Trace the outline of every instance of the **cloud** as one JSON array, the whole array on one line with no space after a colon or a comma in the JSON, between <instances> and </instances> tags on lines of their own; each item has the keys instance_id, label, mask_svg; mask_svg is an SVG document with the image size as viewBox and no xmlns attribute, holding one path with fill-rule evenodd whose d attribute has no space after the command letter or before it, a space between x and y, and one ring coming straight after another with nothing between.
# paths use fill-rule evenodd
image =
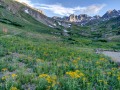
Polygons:
<instances>
[{"instance_id":1,"label":"cloud","mask_svg":"<svg viewBox=\"0 0 120 90\"><path fill-rule=\"evenodd\" d=\"M71 8L65 7L64 7L60 4L51 5L43 4L38 4L40 5L36 6L37 8L51 11L52 12L55 14L62 15L63 16L72 14L76 13L80 12L78 13L91 14L95 14L100 13L98 12L106 6L105 4L97 5L93 5L85 7L79 7L81 6Z\"/></svg>"},{"instance_id":2,"label":"cloud","mask_svg":"<svg viewBox=\"0 0 120 90\"><path fill-rule=\"evenodd\" d=\"M64 7L63 5L59 4L55 4L51 5L45 4L33 3L29 0L17 0L17 1L25 3L35 8L40 9L51 11L52 13L63 16L67 16L71 14L77 14L75 13L83 14L94 15L100 12L100 10L101 10L107 5L105 4L100 4L92 5L84 7L76 6L78 7L69 8L71 7Z\"/></svg>"},{"instance_id":3,"label":"cloud","mask_svg":"<svg viewBox=\"0 0 120 90\"><path fill-rule=\"evenodd\" d=\"M41 9L39 8L46 10L48 10L54 13L54 14L63 15L68 15L74 13L74 12L73 8L66 8L61 5L49 5L45 4L41 4L37 6L37 8Z\"/></svg>"},{"instance_id":4,"label":"cloud","mask_svg":"<svg viewBox=\"0 0 120 90\"><path fill-rule=\"evenodd\" d=\"M34 4L32 4L31 0L12 0L15 1L22 3L25 3L29 5L30 6L34 7Z\"/></svg>"}]
</instances>

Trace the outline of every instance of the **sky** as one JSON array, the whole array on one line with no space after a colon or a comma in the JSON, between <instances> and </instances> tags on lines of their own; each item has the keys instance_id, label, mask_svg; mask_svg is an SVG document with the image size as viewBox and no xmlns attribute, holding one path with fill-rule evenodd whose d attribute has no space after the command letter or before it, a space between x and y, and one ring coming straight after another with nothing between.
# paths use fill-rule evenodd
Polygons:
<instances>
[{"instance_id":1,"label":"sky","mask_svg":"<svg viewBox=\"0 0 120 90\"><path fill-rule=\"evenodd\" d=\"M35 8L42 10L44 13L46 15L50 17L54 16L58 16L62 17L65 16L69 16L71 14L79 15L80 14L87 14L91 16L97 15L101 15L102 16L106 11L116 9L116 10L120 10L120 0L17 0L17 1L26 3L27 4Z\"/></svg>"}]
</instances>

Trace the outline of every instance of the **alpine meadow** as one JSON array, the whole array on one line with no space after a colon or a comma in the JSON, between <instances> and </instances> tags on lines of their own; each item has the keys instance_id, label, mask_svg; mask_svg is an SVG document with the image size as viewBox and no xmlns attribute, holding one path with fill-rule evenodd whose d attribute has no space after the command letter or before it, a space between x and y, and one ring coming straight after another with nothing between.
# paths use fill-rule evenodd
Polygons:
<instances>
[{"instance_id":1,"label":"alpine meadow","mask_svg":"<svg viewBox=\"0 0 120 90\"><path fill-rule=\"evenodd\" d=\"M61 17L57 16L50 17L45 14L44 10L36 8L31 6L27 3L21 1L25 0L0 0L0 90L120 90L120 10L115 9L107 11L102 17L98 15L92 16L82 13L78 15L74 13L70 13L70 15ZM68 0L69 2L73 1ZM44 0L47 1L51 0ZM24 1L30 1L26 0Z\"/></svg>"}]
</instances>

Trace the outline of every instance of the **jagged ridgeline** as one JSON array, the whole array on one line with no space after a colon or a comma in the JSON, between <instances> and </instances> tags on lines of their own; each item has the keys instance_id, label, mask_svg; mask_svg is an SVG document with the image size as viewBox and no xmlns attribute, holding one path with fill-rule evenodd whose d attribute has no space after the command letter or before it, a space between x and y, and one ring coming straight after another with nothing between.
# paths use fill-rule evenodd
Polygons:
<instances>
[{"instance_id":1,"label":"jagged ridgeline","mask_svg":"<svg viewBox=\"0 0 120 90\"><path fill-rule=\"evenodd\" d=\"M21 16L21 13L26 13L33 17L35 19L42 23L46 24L46 25L50 24L48 25L53 25L54 21L53 23L52 20L46 16L44 15L43 11L33 8L24 3L19 3L15 0L2 0L4 1L1 0L1 6L5 7L6 9L10 11L14 14L19 15L17 16Z\"/></svg>"},{"instance_id":2,"label":"jagged ridgeline","mask_svg":"<svg viewBox=\"0 0 120 90\"><path fill-rule=\"evenodd\" d=\"M50 20L52 19L44 15L42 11L40 10L35 9L23 3L21 3L11 0L0 0L0 22L5 23L11 25L12 25L23 28L27 28L29 31L29 29L32 30L34 29L39 31L39 28L41 28L40 32L44 32L48 33L55 32L57 33L57 31L52 28L49 28L51 27L49 26L54 27L54 20ZM31 28L28 27L32 26L31 27ZM51 30L53 31L50 31Z\"/></svg>"}]
</instances>

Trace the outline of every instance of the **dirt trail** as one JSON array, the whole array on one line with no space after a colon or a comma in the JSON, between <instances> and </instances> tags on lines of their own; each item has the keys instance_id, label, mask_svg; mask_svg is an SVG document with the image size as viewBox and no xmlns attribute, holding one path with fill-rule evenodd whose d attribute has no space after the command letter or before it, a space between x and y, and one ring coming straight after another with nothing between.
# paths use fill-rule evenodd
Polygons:
<instances>
[{"instance_id":1,"label":"dirt trail","mask_svg":"<svg viewBox=\"0 0 120 90\"><path fill-rule=\"evenodd\" d=\"M102 51L101 53L112 58L115 62L119 62L120 64L120 52L108 51Z\"/></svg>"}]
</instances>

